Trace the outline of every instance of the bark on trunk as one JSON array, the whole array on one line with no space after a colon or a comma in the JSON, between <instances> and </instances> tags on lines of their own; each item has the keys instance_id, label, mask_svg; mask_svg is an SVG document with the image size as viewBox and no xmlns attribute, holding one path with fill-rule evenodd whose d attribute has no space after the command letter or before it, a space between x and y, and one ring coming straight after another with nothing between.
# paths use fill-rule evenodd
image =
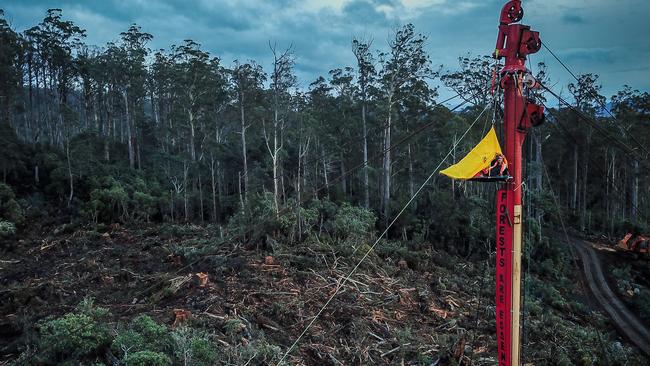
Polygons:
<instances>
[{"instance_id":1,"label":"bark on trunk","mask_svg":"<svg viewBox=\"0 0 650 366\"><path fill-rule=\"evenodd\" d=\"M134 139L133 132L131 126L132 124L130 116L129 104L127 91L125 90L123 94L124 103L125 107L126 131L127 133L128 147L129 165L131 169L135 168L135 152Z\"/></svg>"},{"instance_id":2,"label":"bark on trunk","mask_svg":"<svg viewBox=\"0 0 650 366\"><path fill-rule=\"evenodd\" d=\"M205 222L204 221L204 216L203 207L204 209L203 200L202 180L202 179L200 171L199 170L198 177L198 182L199 198L199 202L200 206L199 207L199 211L201 223Z\"/></svg>"},{"instance_id":3,"label":"bark on trunk","mask_svg":"<svg viewBox=\"0 0 650 366\"><path fill-rule=\"evenodd\" d=\"M192 107L188 108L188 114L190 129L190 154L192 161L196 161L196 157L195 136L195 125L194 114L191 108Z\"/></svg>"},{"instance_id":4,"label":"bark on trunk","mask_svg":"<svg viewBox=\"0 0 650 366\"><path fill-rule=\"evenodd\" d=\"M71 165L71 164L69 140L66 144L66 156L67 164L69 179L69 190L70 190L67 204L69 208L71 204L74 196L74 183L72 170Z\"/></svg>"},{"instance_id":5,"label":"bark on trunk","mask_svg":"<svg viewBox=\"0 0 650 366\"><path fill-rule=\"evenodd\" d=\"M217 222L218 221L217 210L217 197L216 182L215 161L213 156L211 156L210 165L211 180L212 198L212 218L213 222Z\"/></svg>"},{"instance_id":6,"label":"bark on trunk","mask_svg":"<svg viewBox=\"0 0 650 366\"><path fill-rule=\"evenodd\" d=\"M364 164L363 171L364 198L364 206L367 210L369 207L369 191L368 154L367 130L366 113L366 104L364 99L362 106L362 116L363 138L363 160Z\"/></svg>"},{"instance_id":7,"label":"bark on trunk","mask_svg":"<svg viewBox=\"0 0 650 366\"><path fill-rule=\"evenodd\" d=\"M240 113L241 131L242 153L243 160L244 180L244 203L248 202L247 200L249 183L249 173L247 159L247 152L246 133L247 127L245 123L245 112L243 102L243 94L240 98Z\"/></svg>"},{"instance_id":8,"label":"bark on trunk","mask_svg":"<svg viewBox=\"0 0 650 366\"><path fill-rule=\"evenodd\" d=\"M187 184L189 169L187 162L184 162L183 183L183 187L184 187L183 191L184 199L184 209L185 221L189 223L190 217L189 213L188 192L188 186Z\"/></svg>"},{"instance_id":9,"label":"bark on trunk","mask_svg":"<svg viewBox=\"0 0 650 366\"><path fill-rule=\"evenodd\" d=\"M383 218L386 224L390 213L390 195L391 173L390 171L391 167L391 151L389 150L391 145L392 113L392 96L389 96L388 103L388 108L387 125L385 130L384 139L383 179L382 185L383 191L382 197L383 213Z\"/></svg>"}]
</instances>

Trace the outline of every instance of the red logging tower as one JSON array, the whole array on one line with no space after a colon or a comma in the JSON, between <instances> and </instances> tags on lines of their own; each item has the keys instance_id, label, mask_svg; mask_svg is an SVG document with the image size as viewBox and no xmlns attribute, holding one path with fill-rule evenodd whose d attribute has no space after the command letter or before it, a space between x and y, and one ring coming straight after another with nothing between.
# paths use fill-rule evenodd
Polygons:
<instances>
[{"instance_id":1,"label":"red logging tower","mask_svg":"<svg viewBox=\"0 0 650 366\"><path fill-rule=\"evenodd\" d=\"M504 122L505 154L512 179L504 183L497 192L496 235L496 313L498 356L498 365L503 366L520 366L520 361L521 254L522 214L522 148L528 129L543 122L543 108L527 98L524 89L535 87L536 82L525 65L527 55L538 52L541 47L539 33L531 30L529 26L517 24L523 17L523 11L520 0L511 0L502 8L498 36L494 55L496 59L505 59L505 65L499 75L499 84L504 93Z\"/></svg>"}]
</instances>

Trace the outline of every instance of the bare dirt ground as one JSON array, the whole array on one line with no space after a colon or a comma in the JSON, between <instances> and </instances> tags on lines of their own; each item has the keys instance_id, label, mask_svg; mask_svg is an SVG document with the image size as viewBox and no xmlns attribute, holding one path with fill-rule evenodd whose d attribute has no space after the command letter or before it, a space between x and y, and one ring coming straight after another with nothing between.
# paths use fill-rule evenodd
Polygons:
<instances>
[{"instance_id":1,"label":"bare dirt ground","mask_svg":"<svg viewBox=\"0 0 650 366\"><path fill-rule=\"evenodd\" d=\"M607 260L612 261L611 255L612 249L605 245L578 240L573 240L573 244L579 255L583 266L584 274L590 290L599 304L607 313L617 328L625 337L642 350L645 354L650 355L650 333L644 324L621 300L610 287L609 283L605 276L601 262L600 256L606 256L608 252L611 257Z\"/></svg>"}]
</instances>

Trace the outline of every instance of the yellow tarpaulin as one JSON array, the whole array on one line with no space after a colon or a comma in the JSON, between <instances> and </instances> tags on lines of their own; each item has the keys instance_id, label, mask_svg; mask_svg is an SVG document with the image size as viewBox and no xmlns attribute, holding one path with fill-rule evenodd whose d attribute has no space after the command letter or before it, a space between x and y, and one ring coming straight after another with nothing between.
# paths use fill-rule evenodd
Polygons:
<instances>
[{"instance_id":1,"label":"yellow tarpaulin","mask_svg":"<svg viewBox=\"0 0 650 366\"><path fill-rule=\"evenodd\" d=\"M484 169L488 168L497 155L502 155L502 151L500 146L493 126L484 138L459 162L439 172L453 179L461 180L465 180L473 178Z\"/></svg>"}]
</instances>

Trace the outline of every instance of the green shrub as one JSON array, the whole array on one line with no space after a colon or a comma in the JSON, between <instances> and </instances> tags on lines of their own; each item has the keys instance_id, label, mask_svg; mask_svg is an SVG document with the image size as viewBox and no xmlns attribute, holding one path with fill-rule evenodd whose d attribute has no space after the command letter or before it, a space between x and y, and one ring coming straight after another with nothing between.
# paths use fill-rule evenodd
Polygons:
<instances>
[{"instance_id":1,"label":"green shrub","mask_svg":"<svg viewBox=\"0 0 650 366\"><path fill-rule=\"evenodd\" d=\"M646 320L650 320L650 290L643 289L639 294L633 298L633 304L637 307L639 316Z\"/></svg>"},{"instance_id":2,"label":"green shrub","mask_svg":"<svg viewBox=\"0 0 650 366\"><path fill-rule=\"evenodd\" d=\"M329 224L333 234L341 238L367 236L373 232L376 220L376 216L372 211L359 207L354 207L347 203L343 203L336 213L333 219Z\"/></svg>"},{"instance_id":3,"label":"green shrub","mask_svg":"<svg viewBox=\"0 0 650 366\"><path fill-rule=\"evenodd\" d=\"M187 327L180 327L171 333L174 356L179 360L181 364L191 366L204 366L213 365L217 358L217 352L214 344L206 333L200 332Z\"/></svg>"},{"instance_id":4,"label":"green shrub","mask_svg":"<svg viewBox=\"0 0 650 366\"><path fill-rule=\"evenodd\" d=\"M133 192L134 212L135 218L149 222L151 216L157 212L156 199L152 195L139 191Z\"/></svg>"},{"instance_id":5,"label":"green shrub","mask_svg":"<svg viewBox=\"0 0 650 366\"><path fill-rule=\"evenodd\" d=\"M632 288L632 285L630 281L631 277L631 266L627 265L622 268L615 268L612 270L612 274L616 281L617 287L620 292L623 293Z\"/></svg>"},{"instance_id":6,"label":"green shrub","mask_svg":"<svg viewBox=\"0 0 650 366\"><path fill-rule=\"evenodd\" d=\"M160 352L148 351L140 351L128 355L125 359L125 363L130 366L168 366L172 365L171 359L165 354Z\"/></svg>"},{"instance_id":7,"label":"green shrub","mask_svg":"<svg viewBox=\"0 0 650 366\"><path fill-rule=\"evenodd\" d=\"M167 327L163 325L158 324L147 315L141 315L132 320L128 329L122 330L118 332L111 346L114 352L121 355L124 358L136 352L149 351L163 352L169 347L169 336Z\"/></svg>"},{"instance_id":8,"label":"green shrub","mask_svg":"<svg viewBox=\"0 0 650 366\"><path fill-rule=\"evenodd\" d=\"M237 319L229 319L225 322L224 327L225 333L232 337L236 336L238 333L242 331L245 327L244 323L241 320Z\"/></svg>"},{"instance_id":9,"label":"green shrub","mask_svg":"<svg viewBox=\"0 0 650 366\"><path fill-rule=\"evenodd\" d=\"M24 213L22 208L16 199L13 190L7 185L3 183L0 183L0 219L4 218L7 221L20 225L24 220Z\"/></svg>"},{"instance_id":10,"label":"green shrub","mask_svg":"<svg viewBox=\"0 0 650 366\"><path fill-rule=\"evenodd\" d=\"M5 238L13 236L16 232L16 228L14 224L10 222L0 220L0 238Z\"/></svg>"},{"instance_id":11,"label":"green shrub","mask_svg":"<svg viewBox=\"0 0 650 366\"><path fill-rule=\"evenodd\" d=\"M40 329L40 335L39 346L49 360L78 360L99 352L110 343L110 331L104 320L107 313L106 309L94 307L92 300L84 300L73 313L69 313L60 318L45 322Z\"/></svg>"},{"instance_id":12,"label":"green shrub","mask_svg":"<svg viewBox=\"0 0 650 366\"><path fill-rule=\"evenodd\" d=\"M157 234L162 238L176 238L174 239L185 237L195 236L204 230L203 228L193 225L179 225L170 223L166 223L159 226L157 230Z\"/></svg>"},{"instance_id":13,"label":"green shrub","mask_svg":"<svg viewBox=\"0 0 650 366\"><path fill-rule=\"evenodd\" d=\"M114 353L120 355L120 357L124 357L130 353L145 350L147 349L147 346L143 336L136 332L129 329L127 330L118 331L118 332L113 341L111 347Z\"/></svg>"},{"instance_id":14,"label":"green shrub","mask_svg":"<svg viewBox=\"0 0 650 366\"><path fill-rule=\"evenodd\" d=\"M280 232L286 235L295 235L300 228L301 233L308 233L319 221L319 212L317 208L312 205L308 207L298 206L294 198L289 199L280 207L281 213L277 219L274 200L272 192L266 192L250 198L246 209L240 210L228 220L227 231L231 233L245 233L252 225L256 226L262 224L263 226L257 234L260 235L265 233ZM298 225L298 218L300 218L300 225Z\"/></svg>"},{"instance_id":15,"label":"green shrub","mask_svg":"<svg viewBox=\"0 0 650 366\"><path fill-rule=\"evenodd\" d=\"M247 206L245 209L241 209L229 219L227 226L227 230L232 233L243 233L247 231L253 220L257 220L259 223L263 223L266 227L264 231L269 232L275 229L279 224L271 219L276 215L273 198L273 194L269 192L264 192L264 193L254 196L249 197L249 201Z\"/></svg>"},{"instance_id":16,"label":"green shrub","mask_svg":"<svg viewBox=\"0 0 650 366\"><path fill-rule=\"evenodd\" d=\"M236 347L233 351L232 359L236 360L235 364L244 364L248 362L252 365L265 365L276 364L279 356L284 352L279 347L268 343L264 337L260 337L260 339L254 340L244 347ZM285 365L286 363L281 364Z\"/></svg>"},{"instance_id":17,"label":"green shrub","mask_svg":"<svg viewBox=\"0 0 650 366\"><path fill-rule=\"evenodd\" d=\"M168 330L165 325L161 325L155 322L152 318L147 315L140 315L133 320L133 329L143 336L148 344L152 345L156 345L158 347L164 347L167 341L167 336Z\"/></svg>"},{"instance_id":18,"label":"green shrub","mask_svg":"<svg viewBox=\"0 0 650 366\"><path fill-rule=\"evenodd\" d=\"M90 200L86 205L84 211L95 223L99 221L113 222L119 219L124 219L128 212L128 208L129 196L125 188L122 184L111 177L106 177L100 187L93 189L90 193Z\"/></svg>"}]
</instances>

